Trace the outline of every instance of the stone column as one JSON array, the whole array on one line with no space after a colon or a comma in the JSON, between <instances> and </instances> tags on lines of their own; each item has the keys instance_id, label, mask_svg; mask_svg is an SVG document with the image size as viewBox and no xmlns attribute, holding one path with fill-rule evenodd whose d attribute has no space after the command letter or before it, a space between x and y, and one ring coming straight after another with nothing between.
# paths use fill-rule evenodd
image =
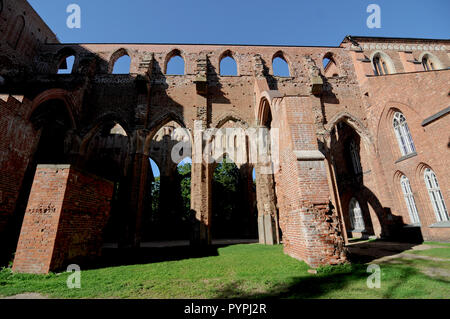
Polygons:
<instances>
[{"instance_id":1,"label":"stone column","mask_svg":"<svg viewBox=\"0 0 450 319\"><path fill-rule=\"evenodd\" d=\"M258 227L259 243L269 245L277 244L280 242L278 228L278 216L276 204L276 198L274 190L274 182L273 175L262 173L263 164L258 163L255 167L257 205L258 213Z\"/></svg>"},{"instance_id":2,"label":"stone column","mask_svg":"<svg viewBox=\"0 0 450 319\"><path fill-rule=\"evenodd\" d=\"M127 221L126 241L125 245L128 246L139 247L141 238L141 226L144 203L144 196L147 191L147 183L146 183L149 164L149 160L144 151L145 140L148 133L144 128L143 130L137 130L134 135L136 149L132 155L130 181L129 208L128 215L129 217Z\"/></svg>"},{"instance_id":3,"label":"stone column","mask_svg":"<svg viewBox=\"0 0 450 319\"><path fill-rule=\"evenodd\" d=\"M208 100L207 96L208 88L207 69L208 61L206 55L200 56L197 62L195 83L197 92L196 99L196 108L197 112L194 130L192 148L191 196L191 209L195 217L191 239L191 245L207 245L211 244L211 235L210 230L212 195L211 191L212 187L212 165L205 161L203 154L205 144L204 137L204 131L208 126Z\"/></svg>"}]
</instances>

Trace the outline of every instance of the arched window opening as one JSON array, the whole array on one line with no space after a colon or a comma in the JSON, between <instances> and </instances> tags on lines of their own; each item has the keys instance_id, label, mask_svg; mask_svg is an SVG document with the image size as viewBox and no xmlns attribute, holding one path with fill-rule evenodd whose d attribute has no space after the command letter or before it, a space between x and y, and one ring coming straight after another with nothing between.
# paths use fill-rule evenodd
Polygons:
<instances>
[{"instance_id":1,"label":"arched window opening","mask_svg":"<svg viewBox=\"0 0 450 319\"><path fill-rule=\"evenodd\" d=\"M125 130L120 124L116 123L110 130L109 134L113 135L117 135L128 136Z\"/></svg>"},{"instance_id":2,"label":"arched window opening","mask_svg":"<svg viewBox=\"0 0 450 319\"><path fill-rule=\"evenodd\" d=\"M167 64L166 70L166 74L169 75L184 75L185 73L185 64L184 60L179 54L175 54L175 55L171 57Z\"/></svg>"},{"instance_id":3,"label":"arched window opening","mask_svg":"<svg viewBox=\"0 0 450 319\"><path fill-rule=\"evenodd\" d=\"M413 153L416 151L414 143L407 123L406 119L402 113L396 112L393 119L393 125L395 133L402 155L403 156Z\"/></svg>"},{"instance_id":4,"label":"arched window opening","mask_svg":"<svg viewBox=\"0 0 450 319\"><path fill-rule=\"evenodd\" d=\"M449 218L447 209L435 173L429 168L426 168L424 174L425 182L436 217L437 221L440 222L445 221L449 221Z\"/></svg>"},{"instance_id":5,"label":"arched window opening","mask_svg":"<svg viewBox=\"0 0 450 319\"><path fill-rule=\"evenodd\" d=\"M16 49L20 40L22 34L25 27L25 20L23 16L18 16L15 22L9 32L7 37L7 41L10 46L14 49Z\"/></svg>"},{"instance_id":6,"label":"arched window opening","mask_svg":"<svg viewBox=\"0 0 450 319\"><path fill-rule=\"evenodd\" d=\"M131 59L128 55L124 55L115 61L113 69L112 74L128 74L130 73Z\"/></svg>"},{"instance_id":7,"label":"arched window opening","mask_svg":"<svg viewBox=\"0 0 450 319\"><path fill-rule=\"evenodd\" d=\"M385 75L393 73L393 70L391 70L391 66L387 56L384 54L376 53L378 54L375 54L372 61L374 70L374 74L378 76L379 75Z\"/></svg>"},{"instance_id":8,"label":"arched window opening","mask_svg":"<svg viewBox=\"0 0 450 319\"><path fill-rule=\"evenodd\" d=\"M423 54L423 55L421 60L424 71L428 71L444 69L441 63L438 58L435 55L428 53Z\"/></svg>"},{"instance_id":9,"label":"arched window opening","mask_svg":"<svg viewBox=\"0 0 450 319\"><path fill-rule=\"evenodd\" d=\"M58 74L71 74L73 70L73 66L75 61L75 57L74 54L63 59L60 64L58 68Z\"/></svg>"},{"instance_id":10,"label":"arched window opening","mask_svg":"<svg viewBox=\"0 0 450 319\"><path fill-rule=\"evenodd\" d=\"M289 66L288 64L282 55L278 55L280 56L275 56L275 57L272 62L273 70L273 75L276 76L285 77L289 77L290 75Z\"/></svg>"},{"instance_id":11,"label":"arched window opening","mask_svg":"<svg viewBox=\"0 0 450 319\"><path fill-rule=\"evenodd\" d=\"M323 59L323 68L324 72L323 74L327 77L337 77L339 72L336 64L333 58L331 53L328 54L327 53Z\"/></svg>"},{"instance_id":12,"label":"arched window opening","mask_svg":"<svg viewBox=\"0 0 450 319\"><path fill-rule=\"evenodd\" d=\"M237 64L235 60L230 56L224 56L220 62L220 75L223 76L236 76L238 75L237 70Z\"/></svg>"},{"instance_id":13,"label":"arched window opening","mask_svg":"<svg viewBox=\"0 0 450 319\"><path fill-rule=\"evenodd\" d=\"M224 155L218 162L213 174L212 189L213 203L211 227L211 232L213 239L250 238L255 238L256 234L248 234L249 229L254 229L249 226L257 221L249 214L248 207L248 197L246 197L245 184L240 170L228 155Z\"/></svg>"},{"instance_id":14,"label":"arched window opening","mask_svg":"<svg viewBox=\"0 0 450 319\"><path fill-rule=\"evenodd\" d=\"M401 187L410 217L411 223L415 224L419 224L420 222L417 209L415 202L414 197L409 180L406 176L403 175L400 180Z\"/></svg>"},{"instance_id":15,"label":"arched window opening","mask_svg":"<svg viewBox=\"0 0 450 319\"><path fill-rule=\"evenodd\" d=\"M359 202L354 198L352 198L349 205L349 212L351 227L352 231L359 232L365 231L365 227L361 208Z\"/></svg>"},{"instance_id":16,"label":"arched window opening","mask_svg":"<svg viewBox=\"0 0 450 319\"><path fill-rule=\"evenodd\" d=\"M431 60L426 54L422 59L422 64L425 71L435 70L435 68L434 64Z\"/></svg>"},{"instance_id":17,"label":"arched window opening","mask_svg":"<svg viewBox=\"0 0 450 319\"><path fill-rule=\"evenodd\" d=\"M352 141L350 143L350 152L352 163L353 169L355 174L359 174L362 173L362 169L360 161L359 148L356 144L355 140L353 138Z\"/></svg>"}]
</instances>

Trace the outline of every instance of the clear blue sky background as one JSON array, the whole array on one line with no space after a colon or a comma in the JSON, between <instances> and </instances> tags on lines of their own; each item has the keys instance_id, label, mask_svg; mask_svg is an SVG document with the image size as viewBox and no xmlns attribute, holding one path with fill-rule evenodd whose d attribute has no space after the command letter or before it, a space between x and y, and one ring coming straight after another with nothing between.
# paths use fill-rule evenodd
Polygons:
<instances>
[{"instance_id":1,"label":"clear blue sky background","mask_svg":"<svg viewBox=\"0 0 450 319\"><path fill-rule=\"evenodd\" d=\"M389 36L398 37L449 38L450 24L450 0L428 0L424 1L406 0L347 0L343 1L327 0L314 1L296 0L231 0L227 1L209 0L54 0L29 0L30 3L54 31L62 42L91 43L111 42L116 43L203 43L303 45L337 46L346 35ZM69 29L66 25L67 14L66 9L71 2L80 5L82 12L82 29ZM365 21L369 15L365 10L372 2L381 6L382 29L368 29Z\"/></svg>"}]
</instances>

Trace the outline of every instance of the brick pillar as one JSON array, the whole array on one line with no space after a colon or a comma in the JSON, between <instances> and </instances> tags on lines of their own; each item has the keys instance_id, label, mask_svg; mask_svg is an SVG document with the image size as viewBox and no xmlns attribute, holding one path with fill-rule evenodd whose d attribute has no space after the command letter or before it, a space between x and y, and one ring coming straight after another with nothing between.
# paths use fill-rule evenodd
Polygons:
<instances>
[{"instance_id":1,"label":"brick pillar","mask_svg":"<svg viewBox=\"0 0 450 319\"><path fill-rule=\"evenodd\" d=\"M255 167L255 174L256 190L258 214L258 229L259 243L269 245L279 244L278 224L276 200L274 189L274 184L273 175L261 173L263 164L257 164Z\"/></svg>"},{"instance_id":2,"label":"brick pillar","mask_svg":"<svg viewBox=\"0 0 450 319\"><path fill-rule=\"evenodd\" d=\"M139 130L135 132L135 140L136 150L134 154L132 154L131 171L130 176L131 180L129 200L129 211L127 212L129 217L127 224L127 232L125 245L128 246L139 247L141 239L141 231L142 217L144 206L144 196L147 191L147 175L149 167L149 160L147 155L145 155L144 149L145 141L148 131L146 130Z\"/></svg>"},{"instance_id":3,"label":"brick pillar","mask_svg":"<svg viewBox=\"0 0 450 319\"><path fill-rule=\"evenodd\" d=\"M204 131L208 126L208 85L207 72L208 60L206 55L202 55L197 59L196 76L195 80L197 93L196 98L196 120L194 126L194 139L192 145L192 160L191 183L191 208L195 213L195 222L191 244L196 245L211 245L211 228L210 224L212 212L211 208L212 204L212 180L213 174L212 169L212 165L206 162L203 155L204 145Z\"/></svg>"},{"instance_id":4,"label":"brick pillar","mask_svg":"<svg viewBox=\"0 0 450 319\"><path fill-rule=\"evenodd\" d=\"M326 169L325 156L319 151L312 108L311 97L285 97L281 103L282 111L279 118L280 131L280 170L277 177L281 181L282 187L281 191L284 195L283 206L280 216L284 221L283 238L286 253L295 258L301 259L314 267L324 264L334 264L343 262L345 258L344 243L336 210L330 208L330 195Z\"/></svg>"}]
</instances>

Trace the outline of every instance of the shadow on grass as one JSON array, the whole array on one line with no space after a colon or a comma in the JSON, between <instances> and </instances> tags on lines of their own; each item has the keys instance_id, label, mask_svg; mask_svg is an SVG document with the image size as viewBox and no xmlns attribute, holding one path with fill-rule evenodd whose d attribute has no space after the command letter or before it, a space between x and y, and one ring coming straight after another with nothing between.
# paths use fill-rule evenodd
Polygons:
<instances>
[{"instance_id":1,"label":"shadow on grass","mask_svg":"<svg viewBox=\"0 0 450 319\"><path fill-rule=\"evenodd\" d=\"M352 263L367 263L372 261L383 257L395 255L411 249L420 244L414 243L404 243L394 242L379 240L374 241L354 242L346 246L348 250L347 259Z\"/></svg>"},{"instance_id":2,"label":"shadow on grass","mask_svg":"<svg viewBox=\"0 0 450 319\"><path fill-rule=\"evenodd\" d=\"M84 260L79 262L83 269L97 269L111 267L132 265L141 264L147 264L171 261L177 261L186 259L201 258L213 256L218 256L218 249L230 245L210 245L212 246L197 247L187 246L161 247L121 248L103 248L101 256L96 258L91 261Z\"/></svg>"},{"instance_id":3,"label":"shadow on grass","mask_svg":"<svg viewBox=\"0 0 450 319\"><path fill-rule=\"evenodd\" d=\"M428 279L448 285L450 281L439 278L430 278L418 270L416 265L403 260L401 265L380 264L382 273L380 289L375 288L371 289L366 285L367 279L372 273L367 272L367 265L361 264L350 264L334 267L327 268L323 271L319 271L317 275L310 275L302 277L293 277L290 283L286 284L277 284L265 290L269 292L259 292L255 293L246 291L242 287L242 282L237 281L228 284L215 291L216 295L215 298L227 299L231 298L264 299L295 299L326 298L327 294L335 292L328 298L359 298L363 299L384 298L433 298L429 293L414 289L410 287L405 287L405 283L412 280L423 281L425 285ZM442 298L447 298L443 292ZM340 294L336 297L336 292Z\"/></svg>"}]
</instances>

